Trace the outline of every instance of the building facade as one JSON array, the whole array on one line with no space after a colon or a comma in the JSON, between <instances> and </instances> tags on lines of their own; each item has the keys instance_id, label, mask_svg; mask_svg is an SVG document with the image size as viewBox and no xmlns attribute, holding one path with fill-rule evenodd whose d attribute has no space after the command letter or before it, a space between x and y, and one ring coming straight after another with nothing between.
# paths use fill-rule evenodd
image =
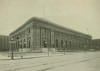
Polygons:
<instances>
[{"instance_id":1,"label":"building facade","mask_svg":"<svg viewBox=\"0 0 100 71\"><path fill-rule=\"evenodd\" d=\"M43 49L44 48L52 49L53 48L58 51L69 50L82 50L89 49L88 43L91 41L91 36L86 34L81 33L73 30L62 27L53 23L40 18L38 18L34 17L30 19L23 25L10 34L10 38L13 38L14 42L15 41L14 45L15 45L14 49L17 51L22 48L23 49L28 49L33 52L36 50L37 51L41 52Z\"/></svg>"},{"instance_id":2,"label":"building facade","mask_svg":"<svg viewBox=\"0 0 100 71\"><path fill-rule=\"evenodd\" d=\"M9 49L9 37L4 35L0 35L0 51L5 51Z\"/></svg>"},{"instance_id":3,"label":"building facade","mask_svg":"<svg viewBox=\"0 0 100 71\"><path fill-rule=\"evenodd\" d=\"M100 50L100 39L92 39L92 42L91 40L90 45L91 49L98 50Z\"/></svg>"}]
</instances>

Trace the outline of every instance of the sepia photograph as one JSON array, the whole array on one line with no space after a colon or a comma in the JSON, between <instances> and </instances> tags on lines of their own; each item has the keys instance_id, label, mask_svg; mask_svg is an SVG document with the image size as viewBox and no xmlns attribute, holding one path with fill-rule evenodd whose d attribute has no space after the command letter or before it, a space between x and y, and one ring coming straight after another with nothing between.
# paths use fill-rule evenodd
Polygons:
<instances>
[{"instance_id":1,"label":"sepia photograph","mask_svg":"<svg viewBox=\"0 0 100 71\"><path fill-rule=\"evenodd\" d=\"M0 0L0 71L100 71L100 0Z\"/></svg>"}]
</instances>

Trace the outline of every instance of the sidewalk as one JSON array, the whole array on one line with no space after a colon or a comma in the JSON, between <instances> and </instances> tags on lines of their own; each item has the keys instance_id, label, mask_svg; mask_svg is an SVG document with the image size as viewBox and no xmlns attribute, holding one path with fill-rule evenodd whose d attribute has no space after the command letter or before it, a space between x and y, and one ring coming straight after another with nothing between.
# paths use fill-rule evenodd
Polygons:
<instances>
[{"instance_id":1,"label":"sidewalk","mask_svg":"<svg viewBox=\"0 0 100 71\"><path fill-rule=\"evenodd\" d=\"M21 55L23 58L24 59L29 58L27 59L32 58L38 58L42 57L55 56L60 56L61 54L61 56L65 54L63 53L65 52L59 52L51 53L50 51L48 56L48 52L44 52L46 53L14 53L14 59L21 59ZM10 56L8 52L0 52L0 60L4 60L2 59L6 60L11 59L11 54L10 52ZM88 52L66 52L65 55L69 55L67 56L72 55L74 55L80 53L85 53L86 54ZM91 53L90 51L89 53Z\"/></svg>"},{"instance_id":2,"label":"sidewalk","mask_svg":"<svg viewBox=\"0 0 100 71\"><path fill-rule=\"evenodd\" d=\"M5 60L10 59L8 56L8 52L0 52L0 60Z\"/></svg>"},{"instance_id":3,"label":"sidewalk","mask_svg":"<svg viewBox=\"0 0 100 71\"><path fill-rule=\"evenodd\" d=\"M64 52L57 52L53 53L51 52L47 53L49 52L39 53L35 53L29 52L31 53L25 53L16 52L12 53L14 54L14 59L21 59L23 56L23 59L30 58L37 58L44 57L51 56L64 55ZM2 59L6 60L11 59L11 53L7 52L0 52L0 60L4 60ZM68 52L66 52L67 53L68 55ZM69 53L69 54L70 54L71 53Z\"/></svg>"}]
</instances>

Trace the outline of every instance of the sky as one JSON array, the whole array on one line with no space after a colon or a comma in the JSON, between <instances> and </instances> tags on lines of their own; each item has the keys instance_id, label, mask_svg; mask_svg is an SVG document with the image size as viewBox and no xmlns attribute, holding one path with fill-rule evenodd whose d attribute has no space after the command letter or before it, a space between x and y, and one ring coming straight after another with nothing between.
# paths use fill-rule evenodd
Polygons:
<instances>
[{"instance_id":1,"label":"sky","mask_svg":"<svg viewBox=\"0 0 100 71\"><path fill-rule=\"evenodd\" d=\"M100 19L99 21L100 17L100 0L0 0L0 35L8 35L20 26L24 24L26 21L32 17L36 17L43 18L50 21L55 23L61 26L63 26L67 28L69 28L80 32L91 35L94 39L96 39L100 38Z\"/></svg>"}]
</instances>

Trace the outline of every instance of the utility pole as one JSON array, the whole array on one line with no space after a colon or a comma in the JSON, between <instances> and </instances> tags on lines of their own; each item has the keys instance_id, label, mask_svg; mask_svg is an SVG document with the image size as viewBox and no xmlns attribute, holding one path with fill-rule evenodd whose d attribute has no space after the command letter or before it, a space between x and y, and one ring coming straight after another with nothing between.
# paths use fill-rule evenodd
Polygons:
<instances>
[{"instance_id":1,"label":"utility pole","mask_svg":"<svg viewBox=\"0 0 100 71\"><path fill-rule=\"evenodd\" d=\"M87 41L87 45L89 49L91 47L89 46L90 44L91 43ZM89 32L87 27L87 32L89 36Z\"/></svg>"},{"instance_id":2,"label":"utility pole","mask_svg":"<svg viewBox=\"0 0 100 71\"><path fill-rule=\"evenodd\" d=\"M48 47L48 57L49 55L49 45Z\"/></svg>"},{"instance_id":3,"label":"utility pole","mask_svg":"<svg viewBox=\"0 0 100 71\"><path fill-rule=\"evenodd\" d=\"M91 42L87 40L87 44L85 44L89 47L87 48L90 49L90 44ZM86 29L89 36L89 33L88 28L86 28Z\"/></svg>"},{"instance_id":4,"label":"utility pole","mask_svg":"<svg viewBox=\"0 0 100 71\"><path fill-rule=\"evenodd\" d=\"M46 8L47 6L44 0L44 3L42 7L43 17L46 18Z\"/></svg>"}]
</instances>

